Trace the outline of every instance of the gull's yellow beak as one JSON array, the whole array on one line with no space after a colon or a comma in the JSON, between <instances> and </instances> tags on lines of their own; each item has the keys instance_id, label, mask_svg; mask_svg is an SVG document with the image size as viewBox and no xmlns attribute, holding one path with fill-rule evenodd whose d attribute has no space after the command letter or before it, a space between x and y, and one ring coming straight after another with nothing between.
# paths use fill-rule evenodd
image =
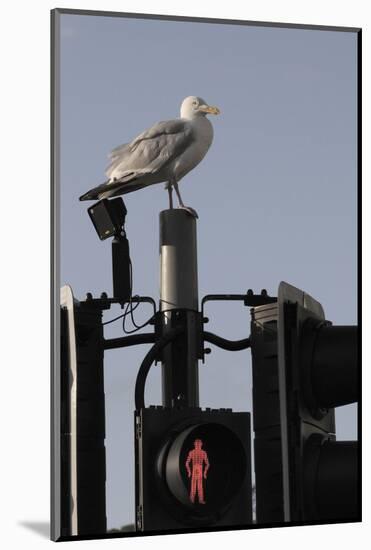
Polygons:
<instances>
[{"instance_id":1,"label":"gull's yellow beak","mask_svg":"<svg viewBox=\"0 0 371 550\"><path fill-rule=\"evenodd\" d=\"M220 109L215 106L211 106L204 104L205 105L200 105L198 108L198 110L206 113L216 115L220 114Z\"/></svg>"}]
</instances>

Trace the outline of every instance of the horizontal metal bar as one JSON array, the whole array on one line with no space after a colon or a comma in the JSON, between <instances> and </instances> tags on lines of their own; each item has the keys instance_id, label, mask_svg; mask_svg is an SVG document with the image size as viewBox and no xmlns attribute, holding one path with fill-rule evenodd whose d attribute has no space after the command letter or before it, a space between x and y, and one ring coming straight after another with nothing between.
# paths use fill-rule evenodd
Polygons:
<instances>
[{"instance_id":1,"label":"horizontal metal bar","mask_svg":"<svg viewBox=\"0 0 371 550\"><path fill-rule=\"evenodd\" d=\"M237 351L247 349L251 346L250 338L239 340L234 341L225 339L215 334L208 332L204 332L203 337L204 341L211 343L223 349L230 351Z\"/></svg>"},{"instance_id":2,"label":"horizontal metal bar","mask_svg":"<svg viewBox=\"0 0 371 550\"><path fill-rule=\"evenodd\" d=\"M205 302L210 301L243 301L245 300L247 295L245 294L211 294L203 297L202 302L202 306Z\"/></svg>"},{"instance_id":3,"label":"horizontal metal bar","mask_svg":"<svg viewBox=\"0 0 371 550\"><path fill-rule=\"evenodd\" d=\"M276 302L278 298L269 296L264 288L261 292L261 294L254 294L250 288L246 294L213 294L207 295L202 299L201 304L202 316L204 312L204 306L206 302L211 301L243 301L245 306L255 307L258 306Z\"/></svg>"},{"instance_id":4,"label":"horizontal metal bar","mask_svg":"<svg viewBox=\"0 0 371 550\"><path fill-rule=\"evenodd\" d=\"M141 344L153 343L157 340L154 332L150 333L139 334L122 337L110 339L105 339L103 342L103 347L105 350L126 347Z\"/></svg>"}]
</instances>

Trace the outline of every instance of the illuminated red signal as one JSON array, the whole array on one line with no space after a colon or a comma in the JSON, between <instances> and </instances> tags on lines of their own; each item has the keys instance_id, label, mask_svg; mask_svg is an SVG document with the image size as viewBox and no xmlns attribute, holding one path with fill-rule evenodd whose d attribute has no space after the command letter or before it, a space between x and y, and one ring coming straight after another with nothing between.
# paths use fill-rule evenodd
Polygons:
<instances>
[{"instance_id":1,"label":"illuminated red signal","mask_svg":"<svg viewBox=\"0 0 371 550\"><path fill-rule=\"evenodd\" d=\"M205 504L203 481L203 479L207 479L207 475L210 465L207 453L202 448L203 443L201 439L196 439L194 442L194 448L189 451L185 465L187 470L188 478L191 478L191 485L189 498L193 504L197 494L199 504ZM190 466L192 462L192 471Z\"/></svg>"},{"instance_id":2,"label":"illuminated red signal","mask_svg":"<svg viewBox=\"0 0 371 550\"><path fill-rule=\"evenodd\" d=\"M141 436L137 438L136 454L138 475L144 480L143 491L137 493L137 506L143 506L138 513L141 524L141 530L160 530L165 523L167 529L215 526L246 525L252 523L251 504L250 421L249 413L234 413L230 411L202 411L198 408L188 409L148 408L136 412L136 418L141 420ZM140 513L144 508L148 513Z\"/></svg>"}]
</instances>

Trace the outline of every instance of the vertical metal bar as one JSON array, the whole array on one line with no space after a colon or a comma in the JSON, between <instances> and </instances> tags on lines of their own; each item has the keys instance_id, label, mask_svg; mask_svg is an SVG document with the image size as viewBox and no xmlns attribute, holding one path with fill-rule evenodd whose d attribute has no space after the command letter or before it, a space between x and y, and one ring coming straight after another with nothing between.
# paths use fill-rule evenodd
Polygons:
<instances>
[{"instance_id":1,"label":"vertical metal bar","mask_svg":"<svg viewBox=\"0 0 371 550\"><path fill-rule=\"evenodd\" d=\"M183 209L171 209L160 212L160 309L163 313L163 325L162 329L164 333L180 323L186 323L186 335L164 349L162 361L162 394L164 406L199 406L197 344L198 295L196 219Z\"/></svg>"}]
</instances>

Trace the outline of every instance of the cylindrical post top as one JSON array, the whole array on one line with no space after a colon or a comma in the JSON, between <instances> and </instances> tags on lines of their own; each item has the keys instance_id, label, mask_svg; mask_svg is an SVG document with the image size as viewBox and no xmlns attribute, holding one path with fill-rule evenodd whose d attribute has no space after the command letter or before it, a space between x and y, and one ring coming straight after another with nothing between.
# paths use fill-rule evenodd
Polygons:
<instances>
[{"instance_id":1,"label":"cylindrical post top","mask_svg":"<svg viewBox=\"0 0 371 550\"><path fill-rule=\"evenodd\" d=\"M169 330L178 326L185 326L185 332L174 344L166 347L162 354L162 385L163 405L167 407L178 406L185 406L194 407L199 405L198 386L198 358L197 349L198 335L197 330L198 300L197 253L196 220L187 210L177 209L171 209L160 212L160 308L162 312L162 331L165 336Z\"/></svg>"},{"instance_id":2,"label":"cylindrical post top","mask_svg":"<svg viewBox=\"0 0 371 550\"><path fill-rule=\"evenodd\" d=\"M198 311L198 289L197 266L197 246L196 219L185 210L179 209L171 209L160 212L160 279L161 283L160 294L161 310L186 309Z\"/></svg>"}]
</instances>

